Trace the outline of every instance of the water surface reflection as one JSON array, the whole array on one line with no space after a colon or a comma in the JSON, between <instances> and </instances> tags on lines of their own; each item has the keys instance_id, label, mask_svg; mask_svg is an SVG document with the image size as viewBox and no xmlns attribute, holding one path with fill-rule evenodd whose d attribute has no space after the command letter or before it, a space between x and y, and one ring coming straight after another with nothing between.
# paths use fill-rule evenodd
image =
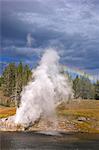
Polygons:
<instances>
[{"instance_id":1,"label":"water surface reflection","mask_svg":"<svg viewBox=\"0 0 99 150\"><path fill-rule=\"evenodd\" d=\"M50 132L0 132L1 148L1 150L98 150L99 148L99 134L93 134L75 133L66 133L68 134L53 132L55 133L48 131Z\"/></svg>"}]
</instances>

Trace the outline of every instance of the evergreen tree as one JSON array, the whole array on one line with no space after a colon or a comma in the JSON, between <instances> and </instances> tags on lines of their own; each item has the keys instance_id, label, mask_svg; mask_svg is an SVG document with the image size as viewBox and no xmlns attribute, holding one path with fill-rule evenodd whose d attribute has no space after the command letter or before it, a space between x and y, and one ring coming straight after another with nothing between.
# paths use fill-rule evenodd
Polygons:
<instances>
[{"instance_id":1,"label":"evergreen tree","mask_svg":"<svg viewBox=\"0 0 99 150\"><path fill-rule=\"evenodd\" d=\"M22 62L20 62L18 66L14 66L16 65L14 63L10 63L5 69L3 72L2 76L0 78L0 84L1 88L3 91L5 96L7 96L11 98L11 100L15 100L17 106L19 106L20 100L20 96L22 89L26 84L27 86L27 82L31 79L32 73L28 65L23 66Z\"/></svg>"},{"instance_id":2,"label":"evergreen tree","mask_svg":"<svg viewBox=\"0 0 99 150\"><path fill-rule=\"evenodd\" d=\"M99 100L99 81L98 79L95 85L95 99Z\"/></svg>"},{"instance_id":3,"label":"evergreen tree","mask_svg":"<svg viewBox=\"0 0 99 150\"><path fill-rule=\"evenodd\" d=\"M31 74L32 74L30 69L28 65L23 66L22 62L20 62L17 68L16 75L16 79L15 92L15 96L16 104L18 107L20 103L21 93L24 86L27 85L28 81L30 80Z\"/></svg>"},{"instance_id":4,"label":"evergreen tree","mask_svg":"<svg viewBox=\"0 0 99 150\"><path fill-rule=\"evenodd\" d=\"M90 80L88 78L82 77L81 80L81 97L84 99L93 99L94 97L94 87Z\"/></svg>"},{"instance_id":5,"label":"evergreen tree","mask_svg":"<svg viewBox=\"0 0 99 150\"><path fill-rule=\"evenodd\" d=\"M90 81L88 78L82 77L78 77L78 76L74 79L73 83L74 95L75 98L79 98L79 97L83 99L90 99L88 98L93 99L94 97L95 91L94 90L94 86Z\"/></svg>"},{"instance_id":6,"label":"evergreen tree","mask_svg":"<svg viewBox=\"0 0 99 150\"><path fill-rule=\"evenodd\" d=\"M14 91L15 83L15 74L16 68L14 63L10 63L5 69L3 73L3 77L2 75L3 81L3 90L6 96L10 96L11 97Z\"/></svg>"},{"instance_id":7,"label":"evergreen tree","mask_svg":"<svg viewBox=\"0 0 99 150\"><path fill-rule=\"evenodd\" d=\"M24 66L23 77L23 86L27 85L27 82L31 79L32 73L28 65L26 65Z\"/></svg>"},{"instance_id":8,"label":"evergreen tree","mask_svg":"<svg viewBox=\"0 0 99 150\"><path fill-rule=\"evenodd\" d=\"M81 89L80 79L77 75L73 82L74 95L74 98L79 98L81 96L80 87Z\"/></svg>"},{"instance_id":9,"label":"evergreen tree","mask_svg":"<svg viewBox=\"0 0 99 150\"><path fill-rule=\"evenodd\" d=\"M16 73L15 77L16 75L16 81L15 90L15 94L14 92L15 96L16 105L19 106L20 100L20 96L22 89L23 83L22 85L23 81L23 65L21 61L17 67Z\"/></svg>"}]
</instances>

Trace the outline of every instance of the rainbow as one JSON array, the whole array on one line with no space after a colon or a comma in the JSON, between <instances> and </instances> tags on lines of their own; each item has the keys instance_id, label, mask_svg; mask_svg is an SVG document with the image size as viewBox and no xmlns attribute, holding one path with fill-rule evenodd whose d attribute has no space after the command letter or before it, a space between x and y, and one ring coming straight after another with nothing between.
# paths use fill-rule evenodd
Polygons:
<instances>
[{"instance_id":1,"label":"rainbow","mask_svg":"<svg viewBox=\"0 0 99 150\"><path fill-rule=\"evenodd\" d=\"M78 74L78 76L82 76L89 79L90 80L95 82L96 81L95 77L89 74L84 71L79 69L66 66L63 65L63 68L64 72L68 72L72 77L76 77Z\"/></svg>"}]
</instances>

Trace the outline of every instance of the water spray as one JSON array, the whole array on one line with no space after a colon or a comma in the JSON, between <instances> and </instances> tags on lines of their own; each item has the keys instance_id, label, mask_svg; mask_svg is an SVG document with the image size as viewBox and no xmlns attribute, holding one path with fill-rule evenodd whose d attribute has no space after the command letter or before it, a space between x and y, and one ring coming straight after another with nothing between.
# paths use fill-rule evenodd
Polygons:
<instances>
[{"instance_id":1,"label":"water spray","mask_svg":"<svg viewBox=\"0 0 99 150\"><path fill-rule=\"evenodd\" d=\"M58 54L55 50L51 49L47 50L46 51L42 57L38 67L34 70L32 71L33 73L33 80L30 82L28 84L23 90L21 94L21 103L19 108L17 109L15 119L15 123L18 124L25 124L29 125L31 122L32 124L42 116L47 118L50 117L54 116L56 104L62 101L67 101L71 96L72 98L72 90L71 85L69 81L67 76L63 76L65 75L60 72L59 62L59 58L60 58Z\"/></svg>"}]
</instances>

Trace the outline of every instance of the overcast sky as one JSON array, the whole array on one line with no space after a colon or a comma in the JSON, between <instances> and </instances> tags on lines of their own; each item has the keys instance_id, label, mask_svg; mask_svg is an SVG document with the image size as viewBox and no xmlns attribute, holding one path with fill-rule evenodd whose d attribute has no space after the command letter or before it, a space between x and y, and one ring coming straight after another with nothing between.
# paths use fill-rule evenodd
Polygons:
<instances>
[{"instance_id":1,"label":"overcast sky","mask_svg":"<svg viewBox=\"0 0 99 150\"><path fill-rule=\"evenodd\" d=\"M45 49L51 47L57 49L61 57L60 62L68 66L78 68L86 71L93 74L97 74L99 71L99 0L0 0L1 6L0 12L1 16L0 22L1 26L1 30L0 34L1 42L0 52L1 56L1 65L7 64L9 62L17 62L21 61L34 66L37 64L41 56Z\"/></svg>"}]
</instances>

